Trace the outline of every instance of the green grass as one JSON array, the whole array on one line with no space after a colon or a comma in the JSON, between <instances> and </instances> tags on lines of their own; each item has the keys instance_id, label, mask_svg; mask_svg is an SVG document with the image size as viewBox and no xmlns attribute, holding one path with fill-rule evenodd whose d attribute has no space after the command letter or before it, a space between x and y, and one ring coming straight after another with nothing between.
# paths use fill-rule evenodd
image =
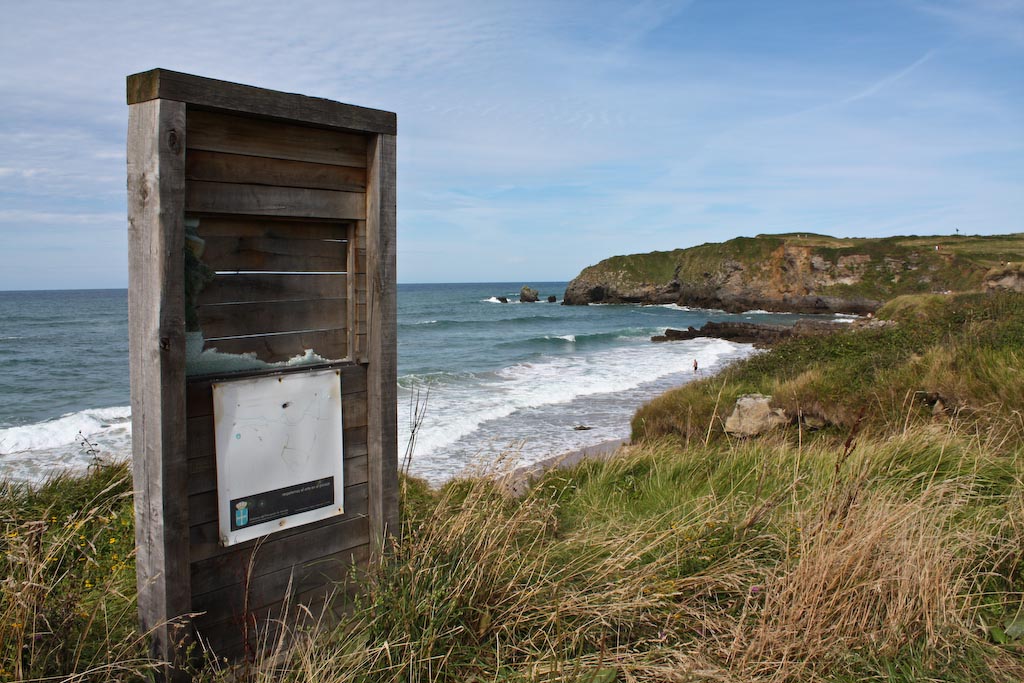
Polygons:
<instances>
[{"instance_id":1,"label":"green grass","mask_svg":"<svg viewBox=\"0 0 1024 683\"><path fill-rule=\"evenodd\" d=\"M859 331L851 330L824 337L806 337L788 341L736 365L717 376L667 392L641 408L632 421L634 440L654 439L670 435L689 443L723 437L723 422L739 395L756 392L773 396L773 405L785 409L790 416L815 415L833 425L832 434L841 433L862 418L882 432L903 430L907 422L924 425L932 420L936 399L958 421L968 425L978 423L992 436L1021 438L1020 396L1024 396L1024 377L1020 370L1024 355L1024 295L1005 293L999 294L928 295L896 299L879 311L878 317L899 323L889 327Z\"/></svg>"},{"instance_id":2,"label":"green grass","mask_svg":"<svg viewBox=\"0 0 1024 683\"><path fill-rule=\"evenodd\" d=\"M39 488L0 482L0 523L4 535L0 541L0 569L5 577L0 585L0 679L14 681L70 677L76 680L137 680L153 667L146 657L146 641L137 631L133 517L130 474L124 466L98 465L83 477L56 476Z\"/></svg>"},{"instance_id":3,"label":"green grass","mask_svg":"<svg viewBox=\"0 0 1024 683\"><path fill-rule=\"evenodd\" d=\"M870 262L857 282L827 284L814 293L820 295L887 300L897 295L943 291L967 291L979 289L986 271L1007 261L1024 261L1024 235L968 236L908 236L884 238L835 238L808 232L735 238L722 243L710 243L684 249L612 257L583 270L580 275L584 280L609 283L624 291L646 284L662 285L671 281L678 266L680 280L693 284L711 281L721 277L727 262L740 263L746 271L744 278L749 282L769 283L785 270L782 257L782 247L804 248L834 265L844 256L869 256Z\"/></svg>"},{"instance_id":4,"label":"green grass","mask_svg":"<svg viewBox=\"0 0 1024 683\"><path fill-rule=\"evenodd\" d=\"M901 324L879 330L797 340L657 399L636 415L637 442L610 459L546 473L520 500L506 494L501 472L451 483L437 491L409 478L402 485L403 533L385 562L370 566L343 622L316 630L292 630L293 639L236 668L211 658L196 663L198 681L406 682L517 681L964 681L981 683L1024 680L1024 441L1019 437L1024 296L913 296L894 301L879 314ZM107 465L78 478L58 478L39 488L5 485L2 500L4 582L0 587L0 680L147 680L153 671L135 621L130 488L125 468ZM813 434L794 426L757 439L734 440L721 433L721 420L737 394L765 390L791 405L817 409L834 421ZM933 393L948 402L949 410L935 414L922 397Z\"/></svg>"}]
</instances>

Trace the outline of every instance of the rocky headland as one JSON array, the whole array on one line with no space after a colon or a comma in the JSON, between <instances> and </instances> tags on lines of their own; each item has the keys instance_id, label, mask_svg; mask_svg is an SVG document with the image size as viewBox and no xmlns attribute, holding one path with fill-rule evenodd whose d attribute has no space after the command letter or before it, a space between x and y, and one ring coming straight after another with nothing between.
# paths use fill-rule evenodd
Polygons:
<instances>
[{"instance_id":1,"label":"rocky headland","mask_svg":"<svg viewBox=\"0 0 1024 683\"><path fill-rule=\"evenodd\" d=\"M782 325L726 321L722 322L708 321L700 328L690 327L685 330L667 328L664 334L651 337L651 341L657 342L691 340L697 338L716 338L742 343L749 343L760 348L767 347L784 340L796 337L821 336L856 328L885 326L890 322L870 319L861 319L848 324L839 324L832 322L813 320L801 320L792 325Z\"/></svg>"},{"instance_id":2,"label":"rocky headland","mask_svg":"<svg viewBox=\"0 0 1024 683\"><path fill-rule=\"evenodd\" d=\"M569 305L608 303L674 304L736 312L759 310L805 313L838 313L865 314L876 310L886 301L903 294L980 290L985 282L1018 283L1018 271L1007 267L1008 262L1024 260L1024 234L985 236L941 236L874 238L835 238L822 235L793 233L742 238L671 251L613 257L587 268L568 284L563 303Z\"/></svg>"}]
</instances>

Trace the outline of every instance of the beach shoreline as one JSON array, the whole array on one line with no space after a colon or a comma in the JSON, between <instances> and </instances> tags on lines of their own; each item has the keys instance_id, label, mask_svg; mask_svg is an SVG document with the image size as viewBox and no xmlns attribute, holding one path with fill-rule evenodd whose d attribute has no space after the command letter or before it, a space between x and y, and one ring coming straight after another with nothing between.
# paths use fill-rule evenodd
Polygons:
<instances>
[{"instance_id":1,"label":"beach shoreline","mask_svg":"<svg viewBox=\"0 0 1024 683\"><path fill-rule=\"evenodd\" d=\"M572 450L526 465L514 469L501 479L502 486L514 497L523 497L532 483L550 471L560 469L567 469L587 460L607 460L612 458L616 455L625 447L631 444L630 439L613 439L598 443L594 445Z\"/></svg>"}]
</instances>

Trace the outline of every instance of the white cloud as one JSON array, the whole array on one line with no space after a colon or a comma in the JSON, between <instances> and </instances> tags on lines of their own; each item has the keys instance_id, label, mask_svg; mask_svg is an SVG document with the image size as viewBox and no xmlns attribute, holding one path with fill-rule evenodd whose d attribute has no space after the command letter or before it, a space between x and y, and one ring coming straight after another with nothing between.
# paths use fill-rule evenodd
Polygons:
<instances>
[{"instance_id":1,"label":"white cloud","mask_svg":"<svg viewBox=\"0 0 1024 683\"><path fill-rule=\"evenodd\" d=\"M87 235L75 247L89 254L89 233L120 234L121 246L96 248L94 260L123 275L125 75L157 66L399 112L400 278L447 279L566 277L603 256L776 230L800 229L850 232L923 231L955 221L994 230L1020 229L1024 152L1020 2L929 0L859 8L856 22L846 22L843 4L815 3L791 7L788 15L759 3L619 2L344 1L139 3L122 0L84 5L43 1L8 6L0 41L0 62L17 67L0 71L0 235L5 241L19 225L55 231L69 225ZM730 41L744 18L761 12L763 20L748 41ZM821 25L792 25L813 13Z\"/></svg>"}]
</instances>

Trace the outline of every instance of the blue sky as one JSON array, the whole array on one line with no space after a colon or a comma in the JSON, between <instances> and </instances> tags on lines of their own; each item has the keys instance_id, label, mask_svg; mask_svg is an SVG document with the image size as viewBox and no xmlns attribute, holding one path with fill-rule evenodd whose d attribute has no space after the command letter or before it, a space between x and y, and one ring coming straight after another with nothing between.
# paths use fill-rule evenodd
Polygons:
<instances>
[{"instance_id":1,"label":"blue sky","mask_svg":"<svg viewBox=\"0 0 1024 683\"><path fill-rule=\"evenodd\" d=\"M1024 232L1024 0L746 1L639 2L345 1L57 2L5 3L0 45L0 289L125 287L126 267L124 76L159 67L395 111L399 117L399 280L403 282L500 281L526 282L569 279L585 266L615 254L677 248L761 232L812 231L844 236Z\"/></svg>"}]
</instances>

